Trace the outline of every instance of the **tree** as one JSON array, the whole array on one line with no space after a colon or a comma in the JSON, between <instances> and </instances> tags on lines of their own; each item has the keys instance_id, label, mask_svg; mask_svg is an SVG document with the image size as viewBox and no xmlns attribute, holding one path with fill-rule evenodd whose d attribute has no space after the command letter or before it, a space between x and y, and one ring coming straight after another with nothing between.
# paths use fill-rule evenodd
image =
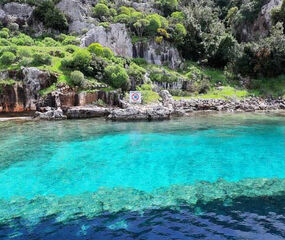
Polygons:
<instances>
[{"instance_id":1,"label":"tree","mask_svg":"<svg viewBox=\"0 0 285 240\"><path fill-rule=\"evenodd\" d=\"M136 32L139 37L142 37L145 32L147 27L149 26L150 22L149 20L145 19L141 19L137 21L133 24L133 28L134 27Z\"/></svg>"}]
</instances>

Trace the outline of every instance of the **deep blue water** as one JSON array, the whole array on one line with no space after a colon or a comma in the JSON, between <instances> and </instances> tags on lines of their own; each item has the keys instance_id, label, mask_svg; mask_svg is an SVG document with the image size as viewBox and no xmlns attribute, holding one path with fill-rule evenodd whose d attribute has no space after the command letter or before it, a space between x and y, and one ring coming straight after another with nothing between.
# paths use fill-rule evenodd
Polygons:
<instances>
[{"instance_id":1,"label":"deep blue water","mask_svg":"<svg viewBox=\"0 0 285 240\"><path fill-rule=\"evenodd\" d=\"M77 195L87 192L95 192L102 187L128 187L149 192L161 187L168 187L172 185L190 185L203 180L214 182L220 178L230 181L237 181L247 178L285 178L285 117L277 115L253 114L229 114L227 115L207 115L161 122L115 123L102 120L90 120L51 122L0 122L0 199L11 201L16 197L32 198L51 195L62 197L69 195ZM64 224L55 222L55 218L44 219L34 227L27 227L19 218L12 223L0 225L0 238L5 239L154 239L285 239L284 204L279 198L265 203L262 199L250 199L226 208L221 204L178 210L164 209L139 213L126 212L114 215L110 214L92 219L80 219Z\"/></svg>"}]
</instances>

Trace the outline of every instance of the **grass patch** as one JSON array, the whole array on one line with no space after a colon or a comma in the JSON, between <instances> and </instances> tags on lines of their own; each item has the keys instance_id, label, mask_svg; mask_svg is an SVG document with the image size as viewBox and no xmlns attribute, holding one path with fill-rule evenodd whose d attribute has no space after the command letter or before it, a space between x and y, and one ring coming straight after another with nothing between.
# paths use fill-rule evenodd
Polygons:
<instances>
[{"instance_id":1,"label":"grass patch","mask_svg":"<svg viewBox=\"0 0 285 240\"><path fill-rule=\"evenodd\" d=\"M153 103L159 101L160 97L159 94L153 91L152 92L152 88L150 84L143 84L142 86L137 88L138 91L141 91L142 94L143 104L148 104Z\"/></svg>"},{"instance_id":2,"label":"grass patch","mask_svg":"<svg viewBox=\"0 0 285 240\"><path fill-rule=\"evenodd\" d=\"M252 81L251 88L255 94L255 95L259 95L265 97L285 97L285 75L280 75L279 77L273 78L264 78L253 80Z\"/></svg>"},{"instance_id":3,"label":"grass patch","mask_svg":"<svg viewBox=\"0 0 285 240\"><path fill-rule=\"evenodd\" d=\"M197 98L206 99L242 99L250 96L251 95L248 91L244 90L239 90L232 87L226 86L219 89L213 88L207 93L206 94L194 95L187 97L180 97L174 96L174 99L178 100L183 99L193 99Z\"/></svg>"}]
</instances>

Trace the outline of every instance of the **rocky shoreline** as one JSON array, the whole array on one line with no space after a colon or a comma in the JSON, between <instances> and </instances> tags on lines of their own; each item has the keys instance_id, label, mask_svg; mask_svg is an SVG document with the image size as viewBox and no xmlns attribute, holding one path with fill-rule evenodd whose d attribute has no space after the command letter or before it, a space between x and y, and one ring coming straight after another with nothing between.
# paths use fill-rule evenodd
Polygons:
<instances>
[{"instance_id":1,"label":"rocky shoreline","mask_svg":"<svg viewBox=\"0 0 285 240\"><path fill-rule=\"evenodd\" d=\"M149 121L158 120L169 120L171 117L186 116L194 112L208 111L217 112L245 112L270 111L285 110L285 99L265 99L254 97L241 100L204 99L192 99L174 100L168 91L164 90L159 93L162 99L160 103L148 105L133 105L121 100L121 107L104 107L93 105L68 107L61 109L60 107L56 108L46 107L48 108L41 108L42 112L35 112L35 119L50 120L80 119L104 117L108 120L117 121L132 121L145 120Z\"/></svg>"}]
</instances>

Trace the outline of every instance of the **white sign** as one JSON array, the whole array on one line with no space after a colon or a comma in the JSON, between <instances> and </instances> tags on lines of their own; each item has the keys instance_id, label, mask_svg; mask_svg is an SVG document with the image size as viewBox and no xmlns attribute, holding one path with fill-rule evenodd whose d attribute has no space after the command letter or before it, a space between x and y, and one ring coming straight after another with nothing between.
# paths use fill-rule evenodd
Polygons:
<instances>
[{"instance_id":1,"label":"white sign","mask_svg":"<svg viewBox=\"0 0 285 240\"><path fill-rule=\"evenodd\" d=\"M141 92L137 91L130 91L130 97L129 99L130 103L136 103L140 104L142 101L141 96Z\"/></svg>"}]
</instances>

